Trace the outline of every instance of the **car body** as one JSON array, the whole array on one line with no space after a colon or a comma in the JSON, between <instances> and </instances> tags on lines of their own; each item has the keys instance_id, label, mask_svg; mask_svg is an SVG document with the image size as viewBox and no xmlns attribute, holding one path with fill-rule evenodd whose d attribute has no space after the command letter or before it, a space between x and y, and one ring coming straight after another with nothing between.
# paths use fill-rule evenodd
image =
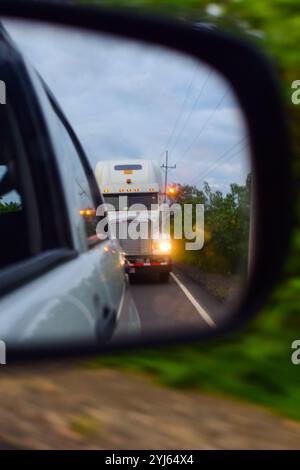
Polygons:
<instances>
[{"instance_id":1,"label":"car body","mask_svg":"<svg viewBox=\"0 0 300 470\"><path fill-rule=\"evenodd\" d=\"M45 344L55 339L57 344L77 341L104 342L112 338L118 329L118 321L123 315L127 315L126 327L135 330L138 320L134 304L127 288L123 255L117 240L102 240L96 236L97 219L95 210L103 201L87 158L74 132L53 96L36 72L22 56L5 32L1 29L0 42L0 69L6 85L7 101L1 108L1 124L5 132L0 164L0 227L2 235L1 264L0 321L1 339L12 344Z\"/></svg>"}]
</instances>

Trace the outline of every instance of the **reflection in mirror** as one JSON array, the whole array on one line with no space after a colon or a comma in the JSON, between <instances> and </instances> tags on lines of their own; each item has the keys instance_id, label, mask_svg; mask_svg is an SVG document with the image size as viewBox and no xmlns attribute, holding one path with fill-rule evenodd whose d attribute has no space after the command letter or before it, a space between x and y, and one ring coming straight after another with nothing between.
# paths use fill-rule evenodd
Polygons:
<instances>
[{"instance_id":1,"label":"reflection in mirror","mask_svg":"<svg viewBox=\"0 0 300 470\"><path fill-rule=\"evenodd\" d=\"M77 256L54 265L22 283L1 300L0 336L5 340L28 345L50 341L59 343L82 339L99 342L117 341L128 336L164 335L190 328L209 329L218 327L226 320L242 293L247 279L252 249L250 241L250 200L251 183L250 152L246 125L239 104L229 83L213 68L192 58L167 49L129 40L47 25L3 19L7 34L0 42L6 42L12 58L19 48L27 66L16 65L5 73L8 100L5 107L7 131L0 162L0 223L5 229L1 234L2 268L15 267L17 262L32 262L44 253L66 246L54 234L58 225L70 233L69 247L76 251ZM68 210L65 219L57 209L53 220L43 216L51 206L54 193L61 198L57 178L39 185L39 172L45 164L45 155L55 160L63 194L60 204ZM31 135L20 117L25 114L34 128ZM39 141L41 163L37 166L35 151ZM93 172L93 180L83 162L86 157ZM15 223L24 235L20 245ZM46 126L45 131L38 116L38 106ZM61 114L60 108L74 130L75 136ZM16 99L21 90L26 96L23 100ZM50 175L50 159L45 170ZM41 201L48 201L46 208Z\"/></svg>"}]
</instances>

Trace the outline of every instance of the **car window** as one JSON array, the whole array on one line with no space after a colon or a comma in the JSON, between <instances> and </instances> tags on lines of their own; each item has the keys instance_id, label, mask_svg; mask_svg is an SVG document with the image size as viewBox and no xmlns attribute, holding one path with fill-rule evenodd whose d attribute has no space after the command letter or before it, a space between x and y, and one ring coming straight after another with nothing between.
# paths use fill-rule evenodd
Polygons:
<instances>
[{"instance_id":1,"label":"car window","mask_svg":"<svg viewBox=\"0 0 300 470\"><path fill-rule=\"evenodd\" d=\"M96 235L96 227L99 219L96 215L97 204L93 195L90 184L75 143L68 129L44 91L43 103L46 108L47 121L52 138L53 145L62 177L62 181L69 211L70 220L73 232L79 249L83 250L94 245L95 243L100 241Z\"/></svg>"},{"instance_id":2,"label":"car window","mask_svg":"<svg viewBox=\"0 0 300 470\"><path fill-rule=\"evenodd\" d=\"M57 163L60 169L61 176L70 218L72 232L75 238L76 247L83 251L88 247L92 247L97 242L101 241L96 235L96 227L99 219L96 215L96 209L99 202L93 197L92 186L88 178L82 163L81 157L78 152L76 143L70 133L62 119L57 105L52 102L45 87L40 78L32 68L28 66L28 72L34 84L36 92L46 120L52 143L57 159Z\"/></svg>"},{"instance_id":3,"label":"car window","mask_svg":"<svg viewBox=\"0 0 300 470\"><path fill-rule=\"evenodd\" d=\"M22 160L24 156L22 154L20 136L17 131L16 127L16 123L12 118L11 113L5 113L5 118L0 120L4 128L1 134L0 167L0 267L2 268L23 260L33 255L32 246L29 239L29 231L28 216L24 186L22 183Z\"/></svg>"},{"instance_id":4,"label":"car window","mask_svg":"<svg viewBox=\"0 0 300 470\"><path fill-rule=\"evenodd\" d=\"M95 238L97 221L95 203L93 199L89 183L80 159L79 155L69 134L62 121L59 118L58 129L59 138L57 142L59 145L59 157L63 172L64 183L66 190L68 200L71 210L71 216L77 230L81 233L82 227L89 246Z\"/></svg>"}]
</instances>

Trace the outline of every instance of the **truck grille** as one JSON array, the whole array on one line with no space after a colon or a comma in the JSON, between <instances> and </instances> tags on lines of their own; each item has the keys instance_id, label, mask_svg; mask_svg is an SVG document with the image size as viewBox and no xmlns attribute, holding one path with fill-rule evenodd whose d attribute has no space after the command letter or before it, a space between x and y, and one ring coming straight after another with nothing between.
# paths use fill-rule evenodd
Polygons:
<instances>
[{"instance_id":1,"label":"truck grille","mask_svg":"<svg viewBox=\"0 0 300 470\"><path fill-rule=\"evenodd\" d=\"M150 240L145 240L141 239L135 240L128 239L126 240L119 240L121 246L125 253L125 254L132 255L149 255L151 252Z\"/></svg>"},{"instance_id":2,"label":"truck grille","mask_svg":"<svg viewBox=\"0 0 300 470\"><path fill-rule=\"evenodd\" d=\"M136 240L129 238L129 236L125 239L120 239L119 236L119 224L117 221L116 228L116 235L123 250L127 255L147 255L151 254L151 241L148 237L148 239L143 239L139 238ZM148 225L148 222L145 223Z\"/></svg>"}]
</instances>

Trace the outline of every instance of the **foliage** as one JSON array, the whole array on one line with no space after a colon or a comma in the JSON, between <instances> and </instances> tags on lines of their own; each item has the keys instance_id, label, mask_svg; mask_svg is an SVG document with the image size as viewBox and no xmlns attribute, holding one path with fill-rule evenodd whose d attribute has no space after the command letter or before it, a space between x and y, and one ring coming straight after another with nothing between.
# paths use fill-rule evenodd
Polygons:
<instances>
[{"instance_id":1,"label":"foliage","mask_svg":"<svg viewBox=\"0 0 300 470\"><path fill-rule=\"evenodd\" d=\"M196 204L204 204L205 211L204 238L205 239L203 249L191 252L184 250L184 239L181 243L177 243L177 259L183 262L191 263L198 266L201 270L223 273L235 273L244 266L246 265L248 256L249 223L250 211L249 203L250 199L250 174L245 185L231 184L230 190L227 194L223 195L221 191L212 191L208 183L204 183L204 189L200 190L193 186L177 184L177 194L172 202L182 205L187 204L192 204L194 208ZM193 214L193 224L196 223L194 209Z\"/></svg>"},{"instance_id":2,"label":"foliage","mask_svg":"<svg viewBox=\"0 0 300 470\"><path fill-rule=\"evenodd\" d=\"M4 213L15 212L22 210L22 208L21 204L14 202L6 203L2 201L1 202L1 197L0 199L0 213Z\"/></svg>"},{"instance_id":3,"label":"foliage","mask_svg":"<svg viewBox=\"0 0 300 470\"><path fill-rule=\"evenodd\" d=\"M99 362L114 366L132 368L153 373L162 382L169 385L195 387L216 392L222 392L263 404L289 416L300 419L300 369L292 365L290 359L290 348L292 340L300 336L300 317L299 313L300 281L299 273L300 261L300 202L298 193L295 201L297 218L285 270L280 283L257 320L249 325L246 331L240 333L222 342L152 351L112 358ZM294 165L295 187L299 187L300 171L299 166L300 144L299 109L291 103L291 82L300 78L299 46L300 42L300 13L299 0L216 0L212 3L206 0L93 0L97 4L119 6L137 9L141 11L150 10L160 14L179 17L184 20L207 21L247 36L267 52L277 69L286 103L287 118L294 154Z\"/></svg>"}]
</instances>

